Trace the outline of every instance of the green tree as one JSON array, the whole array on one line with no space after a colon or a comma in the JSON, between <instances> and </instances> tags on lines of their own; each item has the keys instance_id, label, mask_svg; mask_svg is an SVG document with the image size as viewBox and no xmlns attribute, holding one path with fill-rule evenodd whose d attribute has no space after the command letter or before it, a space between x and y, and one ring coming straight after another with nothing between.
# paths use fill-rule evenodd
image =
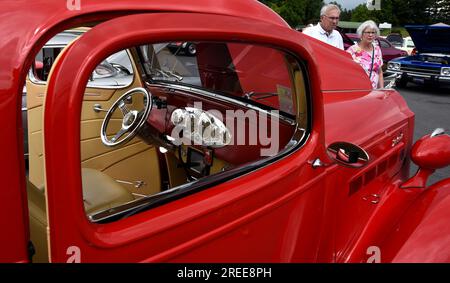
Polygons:
<instances>
[{"instance_id":1,"label":"green tree","mask_svg":"<svg viewBox=\"0 0 450 283\"><path fill-rule=\"evenodd\" d=\"M282 0L259 0L257 1L261 2L266 5L270 7L275 4L278 4L284 1Z\"/></svg>"},{"instance_id":2,"label":"green tree","mask_svg":"<svg viewBox=\"0 0 450 283\"><path fill-rule=\"evenodd\" d=\"M381 0L381 11L369 11L363 3L352 10L341 10L341 20L348 20L362 22L371 19L378 23L385 22L391 23L395 26L403 26L407 24L430 24L438 22L442 22L450 24L450 0ZM304 25L318 21L320 10L325 1L309 0L258 0L267 5L282 16L291 26ZM336 4L335 0L332 3Z\"/></svg>"},{"instance_id":3,"label":"green tree","mask_svg":"<svg viewBox=\"0 0 450 283\"><path fill-rule=\"evenodd\" d=\"M393 22L393 5L392 0L382 0L381 5L381 10L377 11L373 11L380 23L386 22L391 23Z\"/></svg>"},{"instance_id":4,"label":"green tree","mask_svg":"<svg viewBox=\"0 0 450 283\"><path fill-rule=\"evenodd\" d=\"M340 16L340 20L345 21L351 21L352 14L352 10L350 10L344 9L343 11L342 9Z\"/></svg>"},{"instance_id":5,"label":"green tree","mask_svg":"<svg viewBox=\"0 0 450 283\"><path fill-rule=\"evenodd\" d=\"M351 16L351 20L355 22L363 22L367 20L372 20L378 23L379 21L376 11L371 11L367 9L366 5L362 4L359 5L353 9Z\"/></svg>"},{"instance_id":6,"label":"green tree","mask_svg":"<svg viewBox=\"0 0 450 283\"><path fill-rule=\"evenodd\" d=\"M434 3L431 6L428 11L430 15L431 19L434 23L442 22L448 24L450 24L450 0L439 0Z\"/></svg>"},{"instance_id":7,"label":"green tree","mask_svg":"<svg viewBox=\"0 0 450 283\"><path fill-rule=\"evenodd\" d=\"M321 1L313 0L306 0L305 2L306 6L305 11L305 16L302 22L305 25L311 23L317 23L320 19L320 11L325 2Z\"/></svg>"},{"instance_id":8,"label":"green tree","mask_svg":"<svg viewBox=\"0 0 450 283\"><path fill-rule=\"evenodd\" d=\"M305 15L305 10L306 4L304 0L286 0L278 4L274 4L271 8L281 16L291 27L295 27L304 21Z\"/></svg>"},{"instance_id":9,"label":"green tree","mask_svg":"<svg viewBox=\"0 0 450 283\"><path fill-rule=\"evenodd\" d=\"M319 1L315 0L259 0L263 3L268 6L276 12L292 27L296 27L299 25L305 25L309 23L317 22L320 17L320 10L323 5L324 4L322 0Z\"/></svg>"},{"instance_id":10,"label":"green tree","mask_svg":"<svg viewBox=\"0 0 450 283\"><path fill-rule=\"evenodd\" d=\"M406 24L430 24L432 21L429 10L432 5L437 1L435 0L392 0L393 24L403 26Z\"/></svg>"}]
</instances>

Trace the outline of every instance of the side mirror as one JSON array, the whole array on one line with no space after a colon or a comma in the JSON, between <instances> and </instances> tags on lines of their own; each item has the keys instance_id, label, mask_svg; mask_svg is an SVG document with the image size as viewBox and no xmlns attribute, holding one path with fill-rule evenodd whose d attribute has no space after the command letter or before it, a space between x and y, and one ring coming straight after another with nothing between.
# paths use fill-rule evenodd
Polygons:
<instances>
[{"instance_id":1,"label":"side mirror","mask_svg":"<svg viewBox=\"0 0 450 283\"><path fill-rule=\"evenodd\" d=\"M369 156L366 151L359 147L353 144L345 142L336 142L327 147L327 152L330 158L338 163L348 167L359 168L365 166L369 161Z\"/></svg>"},{"instance_id":2,"label":"side mirror","mask_svg":"<svg viewBox=\"0 0 450 283\"><path fill-rule=\"evenodd\" d=\"M411 158L414 163L418 165L419 168L416 174L407 181L400 187L405 188L425 188L429 176L436 170L450 165L450 136L444 133L444 129L437 129L430 135L425 136L418 140L413 146L411 152Z\"/></svg>"},{"instance_id":3,"label":"side mirror","mask_svg":"<svg viewBox=\"0 0 450 283\"><path fill-rule=\"evenodd\" d=\"M35 60L34 66L36 70L42 70L44 65L42 61Z\"/></svg>"},{"instance_id":4,"label":"side mirror","mask_svg":"<svg viewBox=\"0 0 450 283\"><path fill-rule=\"evenodd\" d=\"M33 63L34 74L38 79L42 81L43 79L43 75L44 63L41 61L35 60L34 65Z\"/></svg>"}]
</instances>

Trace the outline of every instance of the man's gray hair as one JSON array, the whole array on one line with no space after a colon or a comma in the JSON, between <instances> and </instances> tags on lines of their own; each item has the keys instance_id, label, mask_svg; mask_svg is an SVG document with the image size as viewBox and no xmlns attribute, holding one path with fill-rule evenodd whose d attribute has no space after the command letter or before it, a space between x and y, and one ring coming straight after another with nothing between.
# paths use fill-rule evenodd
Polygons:
<instances>
[{"instance_id":1,"label":"man's gray hair","mask_svg":"<svg viewBox=\"0 0 450 283\"><path fill-rule=\"evenodd\" d=\"M368 20L364 22L357 28L357 35L358 33L359 37L362 37L362 33L368 28L373 29L376 31L377 36L381 35L380 34L380 31L375 22L371 20Z\"/></svg>"},{"instance_id":2,"label":"man's gray hair","mask_svg":"<svg viewBox=\"0 0 450 283\"><path fill-rule=\"evenodd\" d=\"M341 12L341 11L339 7L337 5L333 4L328 4L324 5L321 9L320 14L321 17L325 15L328 11L333 10L335 9L339 11L340 14Z\"/></svg>"}]
</instances>

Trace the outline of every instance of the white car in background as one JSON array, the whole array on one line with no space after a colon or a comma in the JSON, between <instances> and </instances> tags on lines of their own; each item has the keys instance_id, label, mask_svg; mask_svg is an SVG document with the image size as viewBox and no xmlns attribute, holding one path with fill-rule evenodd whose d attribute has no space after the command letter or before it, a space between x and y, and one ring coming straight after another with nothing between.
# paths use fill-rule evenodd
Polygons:
<instances>
[{"instance_id":1,"label":"white car in background","mask_svg":"<svg viewBox=\"0 0 450 283\"><path fill-rule=\"evenodd\" d=\"M407 52L409 54L407 55L412 55L413 50L415 49L415 45L414 42L411 37L406 37L405 39L404 37L403 43L401 47L396 47Z\"/></svg>"}]
</instances>

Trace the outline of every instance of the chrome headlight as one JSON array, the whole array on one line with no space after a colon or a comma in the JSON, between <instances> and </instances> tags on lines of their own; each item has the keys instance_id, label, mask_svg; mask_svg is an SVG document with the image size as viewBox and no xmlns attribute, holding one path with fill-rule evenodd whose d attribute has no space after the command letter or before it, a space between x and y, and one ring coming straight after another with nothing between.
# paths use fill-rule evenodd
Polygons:
<instances>
[{"instance_id":1,"label":"chrome headlight","mask_svg":"<svg viewBox=\"0 0 450 283\"><path fill-rule=\"evenodd\" d=\"M441 75L444 76L450 76L450 67L442 67L441 70Z\"/></svg>"},{"instance_id":2,"label":"chrome headlight","mask_svg":"<svg viewBox=\"0 0 450 283\"><path fill-rule=\"evenodd\" d=\"M389 62L388 65L388 70L399 71L401 66L401 64L399 63L393 62Z\"/></svg>"}]
</instances>

